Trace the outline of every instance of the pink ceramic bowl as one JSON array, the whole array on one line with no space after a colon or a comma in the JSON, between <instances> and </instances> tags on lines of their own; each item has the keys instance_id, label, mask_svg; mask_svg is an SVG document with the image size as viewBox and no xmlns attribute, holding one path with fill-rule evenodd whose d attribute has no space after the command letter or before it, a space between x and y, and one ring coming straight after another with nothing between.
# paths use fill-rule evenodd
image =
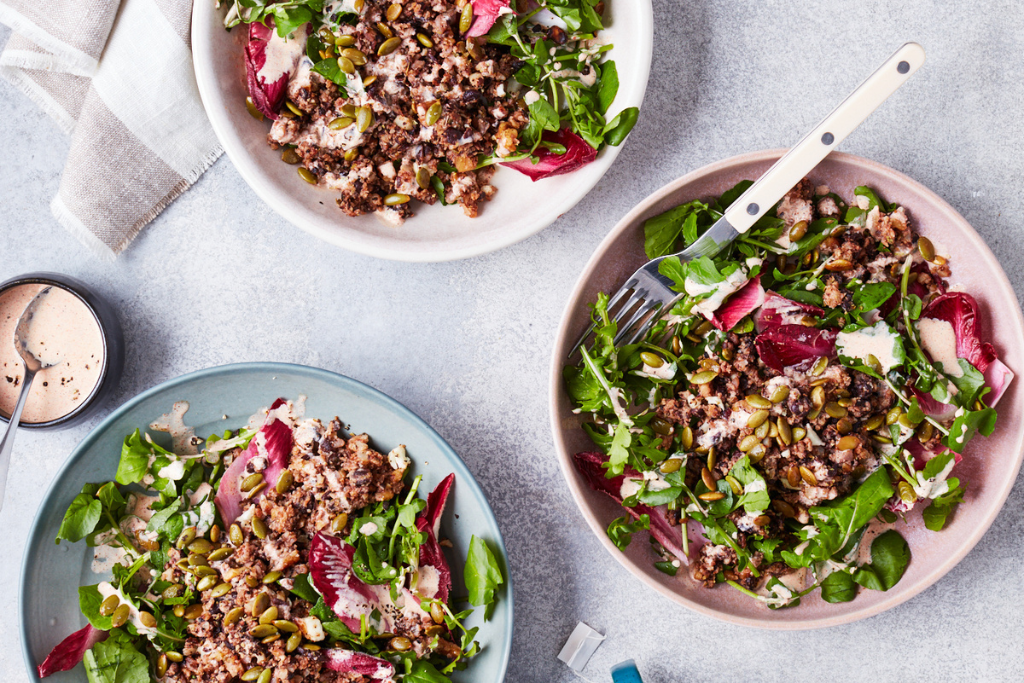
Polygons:
<instances>
[{"instance_id":1,"label":"pink ceramic bowl","mask_svg":"<svg viewBox=\"0 0 1024 683\"><path fill-rule=\"evenodd\" d=\"M772 629L809 629L844 624L880 613L913 597L945 575L974 547L999 513L1013 485L1024 454L1024 422L1020 418L1024 397L1024 319L1009 281L989 248L962 216L936 194L906 176L880 164L848 154L832 153L809 176L816 185L826 184L844 198L851 198L856 185L873 186L885 200L905 206L917 231L946 246L952 255L952 284L960 284L980 302L982 330L1017 377L999 403L998 427L988 439L980 437L971 443L955 474L969 483L966 499L943 532L933 533L924 528L918 508L896 527L909 542L913 560L901 581L887 592L862 590L852 603L827 604L814 592L797 607L774 611L730 588L703 589L682 570L674 579L653 568L654 556L646 542L633 542L624 554L606 536L607 523L622 514L621 508L604 494L593 491L573 465L572 454L594 447L580 426L582 419L573 413L560 375L568 352L587 324L589 308L599 291L614 291L644 260L642 222L685 201L719 195L742 179L757 179L785 150L769 150L739 156L703 167L662 187L627 214L601 243L581 275L565 309L557 337L550 375L550 406L552 426L562 472L583 515L606 549L635 576L668 598L695 611L733 623Z\"/></svg>"}]
</instances>

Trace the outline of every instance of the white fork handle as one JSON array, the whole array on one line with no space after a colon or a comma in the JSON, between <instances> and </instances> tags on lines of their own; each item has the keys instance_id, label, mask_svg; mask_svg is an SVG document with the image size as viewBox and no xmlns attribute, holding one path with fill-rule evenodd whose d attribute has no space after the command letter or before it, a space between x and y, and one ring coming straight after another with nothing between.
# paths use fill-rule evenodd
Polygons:
<instances>
[{"instance_id":1,"label":"white fork handle","mask_svg":"<svg viewBox=\"0 0 1024 683\"><path fill-rule=\"evenodd\" d=\"M900 47L886 62L855 89L849 96L779 160L726 210L725 217L731 226L740 233L745 232L856 128L923 65L925 58L924 49L917 43L909 42Z\"/></svg>"}]
</instances>

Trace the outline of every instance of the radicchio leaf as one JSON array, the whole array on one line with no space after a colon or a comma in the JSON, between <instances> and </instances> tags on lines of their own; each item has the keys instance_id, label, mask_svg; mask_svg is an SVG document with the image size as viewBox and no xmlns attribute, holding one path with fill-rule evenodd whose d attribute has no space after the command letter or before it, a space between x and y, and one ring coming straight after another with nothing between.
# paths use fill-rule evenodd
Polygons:
<instances>
[{"instance_id":1,"label":"radicchio leaf","mask_svg":"<svg viewBox=\"0 0 1024 683\"><path fill-rule=\"evenodd\" d=\"M542 146L537 148L535 154L540 160L535 164L528 158L502 164L526 175L534 181L544 178L570 173L594 161L598 151L591 147L580 137L566 127L556 132L545 131L542 136L542 140L563 145L567 149L563 155L555 155Z\"/></svg>"},{"instance_id":2,"label":"radicchio leaf","mask_svg":"<svg viewBox=\"0 0 1024 683\"><path fill-rule=\"evenodd\" d=\"M835 341L837 334L835 330L810 328L802 325L787 325L767 329L756 337L755 344L760 359L768 366L778 372L783 372L786 367L800 367L808 365L821 356L832 357L835 353Z\"/></svg>"},{"instance_id":3,"label":"radicchio leaf","mask_svg":"<svg viewBox=\"0 0 1024 683\"><path fill-rule=\"evenodd\" d=\"M438 484L428 497L426 507L421 515L417 519L417 529L427 534L427 538L420 548L420 565L433 567L438 573L439 577L437 593L432 597L447 603L452 584L450 569L438 540L440 521L447 500L456 477L453 472Z\"/></svg>"},{"instance_id":4,"label":"radicchio leaf","mask_svg":"<svg viewBox=\"0 0 1024 683\"><path fill-rule=\"evenodd\" d=\"M360 615L369 615L373 610L378 608L378 597L372 588L358 578L352 568L352 564L355 548L339 538L319 533L310 542L309 559L310 577L315 588L323 597L325 602L351 631L358 633L360 629Z\"/></svg>"},{"instance_id":5,"label":"radicchio leaf","mask_svg":"<svg viewBox=\"0 0 1024 683\"><path fill-rule=\"evenodd\" d=\"M360 674L374 680L389 680L395 675L395 667L391 662L363 653L337 648L333 648L325 651L325 663L328 669L336 672Z\"/></svg>"},{"instance_id":6,"label":"radicchio leaf","mask_svg":"<svg viewBox=\"0 0 1024 683\"><path fill-rule=\"evenodd\" d=\"M469 30L466 34L467 37L479 37L487 34L502 13L501 10L509 7L511 0L471 0L473 11L473 21Z\"/></svg>"},{"instance_id":7,"label":"radicchio leaf","mask_svg":"<svg viewBox=\"0 0 1024 683\"><path fill-rule=\"evenodd\" d=\"M639 479L643 478L639 472L627 467L622 475L609 479L604 476L606 471L603 466L607 459L601 454L594 452L580 452L575 455L576 466L594 490L605 493L617 502L622 503L620 492L624 478ZM681 529L670 524L663 506L653 508L639 503L631 508L624 508L628 514L637 519L645 513L650 516L650 527L649 532L664 548L675 556L684 564L689 564L689 559L681 547Z\"/></svg>"},{"instance_id":8,"label":"radicchio leaf","mask_svg":"<svg viewBox=\"0 0 1024 683\"><path fill-rule=\"evenodd\" d=\"M755 321L757 331L762 332L767 329L793 324L799 324L799 320L806 315L811 315L817 317L824 315L824 311L820 308L812 305L798 302L788 299L772 291L768 291Z\"/></svg>"},{"instance_id":9,"label":"radicchio leaf","mask_svg":"<svg viewBox=\"0 0 1024 683\"><path fill-rule=\"evenodd\" d=\"M718 330L730 331L744 317L752 312L765 303L766 297L765 291L760 282L760 274L750 280L729 297L728 301L716 311L711 321Z\"/></svg>"},{"instance_id":10,"label":"radicchio leaf","mask_svg":"<svg viewBox=\"0 0 1024 683\"><path fill-rule=\"evenodd\" d=\"M891 311L899 305L901 297L901 293L897 290L890 298L879 307L879 312L881 317L887 317ZM908 283L907 294L914 294L923 300L927 299L930 291L916 279ZM931 273L926 263L917 263L912 266L910 270L914 273ZM946 293L946 285L941 279L933 279L940 294Z\"/></svg>"},{"instance_id":11,"label":"radicchio leaf","mask_svg":"<svg viewBox=\"0 0 1024 683\"><path fill-rule=\"evenodd\" d=\"M260 74L267 60L267 49L275 29L274 17L267 17L266 23L254 22L249 25L249 40L244 50L248 91L257 109L272 120L276 120L280 109L285 100L287 87L291 73L291 68L273 82L268 82ZM289 40L299 41L304 47L309 25L295 31Z\"/></svg>"},{"instance_id":12,"label":"radicchio leaf","mask_svg":"<svg viewBox=\"0 0 1024 683\"><path fill-rule=\"evenodd\" d=\"M270 408L271 414L257 435L253 437L245 451L236 458L224 473L219 484L215 502L225 524L231 524L241 513L241 505L244 495L239 488L247 463L260 454L260 442L264 444L268 464L262 471L268 486L274 486L283 470L287 467L292 447L292 431L288 424L273 417L273 411L285 403L284 399L278 398ZM262 493L252 498L256 500Z\"/></svg>"},{"instance_id":13,"label":"radicchio leaf","mask_svg":"<svg viewBox=\"0 0 1024 683\"><path fill-rule=\"evenodd\" d=\"M57 645L37 668L39 677L44 678L56 673L70 670L83 660L85 652L98 643L104 641L109 635L107 631L99 630L90 624L67 637Z\"/></svg>"},{"instance_id":14,"label":"radicchio leaf","mask_svg":"<svg viewBox=\"0 0 1024 683\"><path fill-rule=\"evenodd\" d=\"M911 391L918 400L919 405L922 411L927 415L939 420L945 420L953 417L956 410L956 406L940 402L933 398L930 394L923 392L911 386Z\"/></svg>"},{"instance_id":15,"label":"radicchio leaf","mask_svg":"<svg viewBox=\"0 0 1024 683\"><path fill-rule=\"evenodd\" d=\"M985 379L986 383L992 390L990 394L986 395L985 399L989 406L994 407L997 403L1014 377L1014 373L1004 364L997 357L984 372Z\"/></svg>"},{"instance_id":16,"label":"radicchio leaf","mask_svg":"<svg viewBox=\"0 0 1024 683\"><path fill-rule=\"evenodd\" d=\"M950 323L955 333L957 357L967 359L975 368L984 373L993 362L997 360L997 355L991 343L982 341L980 326L978 319L978 306L976 301L971 295L961 292L950 292L934 298L922 311L921 317L942 320Z\"/></svg>"}]
</instances>

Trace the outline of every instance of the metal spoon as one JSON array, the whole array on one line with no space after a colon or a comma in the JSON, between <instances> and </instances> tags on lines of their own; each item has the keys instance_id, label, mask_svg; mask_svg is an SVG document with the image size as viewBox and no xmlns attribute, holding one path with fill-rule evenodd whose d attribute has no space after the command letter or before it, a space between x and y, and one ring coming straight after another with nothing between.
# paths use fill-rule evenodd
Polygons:
<instances>
[{"instance_id":1,"label":"metal spoon","mask_svg":"<svg viewBox=\"0 0 1024 683\"><path fill-rule=\"evenodd\" d=\"M0 442L0 509L2 509L11 454L13 448L14 438L32 383L37 373L51 365L40 361L28 348L31 319L52 288L47 286L31 300L18 320L13 342L25 366L25 371L20 395L10 418L7 430Z\"/></svg>"}]
</instances>

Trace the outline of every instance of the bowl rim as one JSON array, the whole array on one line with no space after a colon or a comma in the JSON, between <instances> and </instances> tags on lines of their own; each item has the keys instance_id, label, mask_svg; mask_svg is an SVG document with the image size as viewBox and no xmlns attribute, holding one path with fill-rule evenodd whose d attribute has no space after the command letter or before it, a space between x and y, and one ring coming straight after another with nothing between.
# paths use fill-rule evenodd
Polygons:
<instances>
[{"instance_id":1,"label":"bowl rim","mask_svg":"<svg viewBox=\"0 0 1024 683\"><path fill-rule=\"evenodd\" d=\"M310 375L331 382L339 381L372 395L389 410L399 415L421 429L448 455L458 477L470 482L482 504L485 522L493 528L505 571L504 598L507 602L509 625L499 640L503 653L499 666L499 681L504 680L510 660L515 615L513 579L506 546L500 527L485 493L463 460L447 441L419 415L392 397L366 383L333 371L299 364L276 362L242 362L208 367L169 379L139 393L118 407L80 441L55 475L42 498L33 518L22 558L18 592L19 632L23 657L32 681L39 683L37 668L28 644L27 597L25 589L30 573L29 559L31 547L50 539L42 539L41 519L43 510L59 490L59 483L66 473L107 429L123 415L152 396L194 380L238 372L298 373Z\"/></svg>"},{"instance_id":2,"label":"bowl rim","mask_svg":"<svg viewBox=\"0 0 1024 683\"><path fill-rule=\"evenodd\" d=\"M93 410L97 401L110 377L111 363L110 358L111 346L108 336L110 332L96 308L89 301L86 295L97 296L82 283L74 279L57 273L43 272L33 272L12 278L0 284L0 295L18 286L36 284L40 284L57 287L73 295L85 306L92 316L99 330L103 346L103 356L101 372L97 381L84 401L68 413L44 422L18 422L18 428L46 431L60 429L78 421L82 415ZM10 417L0 408L0 424L10 424Z\"/></svg>"},{"instance_id":3,"label":"bowl rim","mask_svg":"<svg viewBox=\"0 0 1024 683\"><path fill-rule=\"evenodd\" d=\"M290 215L275 197L276 184L262 175L238 135L234 133L227 113L212 104L219 89L211 52L213 30L209 30L207 12L217 11L212 4L197 2L193 4L190 26L194 72L201 100L215 134L235 168L255 194L281 218L320 240L360 254L388 260L407 262L444 262L484 255L510 246L533 236L549 226L584 199L605 176L623 147L606 145L595 163L604 164L602 172L579 187L578 192L566 194L548 214L531 222L519 222L517 229L498 233L495 239L474 245L433 250L422 250L422 244L388 240L382 244L376 239L349 228L339 231L336 223L325 224L304 215ZM623 4L635 13L643 39L632 50L640 56L641 70L636 80L644 85L632 100L619 102L623 107L634 106L642 109L653 58L654 20L652 0L635 0Z\"/></svg>"},{"instance_id":4,"label":"bowl rim","mask_svg":"<svg viewBox=\"0 0 1024 683\"><path fill-rule=\"evenodd\" d=\"M549 418L560 470L579 511L604 548L633 576L672 601L698 613L733 624L772 630L809 630L847 624L881 613L914 597L931 586L960 562L982 538L1001 511L1014 485L1024 459L1024 429L1019 429L1015 446L1016 458L1010 474L989 499L994 501L982 524L973 528L957 550L935 566L914 586L869 607L857 608L835 616L777 621L731 615L697 603L651 579L625 553L618 550L605 533L605 526L585 501L592 491L584 486L574 467L572 456L563 446L560 427L559 396L563 390L562 371L564 360L562 350L570 339L569 322L582 302L585 287L606 256L608 249L618 236L636 223L638 219L654 205L683 186L705 176L722 170L758 162L773 162L789 150L782 148L745 153L708 164L667 183L642 200L617 223L599 244L578 277L559 320L549 372ZM1013 289L1003 269L987 244L965 218L935 192L908 176L878 162L848 153L831 152L827 159L855 164L907 185L912 189L931 198L935 206L951 221L966 229L965 235L997 277L997 284L1012 295ZM1018 330L1024 337L1024 315L1018 304L1012 314Z\"/></svg>"}]
</instances>

